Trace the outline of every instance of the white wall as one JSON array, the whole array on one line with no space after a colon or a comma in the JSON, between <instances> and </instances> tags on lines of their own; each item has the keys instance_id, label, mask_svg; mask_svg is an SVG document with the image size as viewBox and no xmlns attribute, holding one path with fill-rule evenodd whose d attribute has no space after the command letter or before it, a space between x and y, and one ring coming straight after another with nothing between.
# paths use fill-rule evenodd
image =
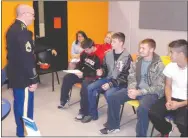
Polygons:
<instances>
[{"instance_id":1,"label":"white wall","mask_svg":"<svg viewBox=\"0 0 188 138\"><path fill-rule=\"evenodd\" d=\"M132 53L136 53L138 48L138 42L146 38L152 38L156 41L157 45L156 52L160 55L166 55L168 52L168 43L171 41L178 39L187 39L187 32L179 31L156 30L153 30L139 29L139 1L120 1L114 2L116 1L113 1L109 2L109 25L108 27L109 31L122 32L124 32L126 36L126 40L125 45L130 52Z\"/></svg>"},{"instance_id":2,"label":"white wall","mask_svg":"<svg viewBox=\"0 0 188 138\"><path fill-rule=\"evenodd\" d=\"M38 1L38 5L39 19L39 37L45 37L45 30L44 17L44 1L42 0L40 1Z\"/></svg>"}]
</instances>

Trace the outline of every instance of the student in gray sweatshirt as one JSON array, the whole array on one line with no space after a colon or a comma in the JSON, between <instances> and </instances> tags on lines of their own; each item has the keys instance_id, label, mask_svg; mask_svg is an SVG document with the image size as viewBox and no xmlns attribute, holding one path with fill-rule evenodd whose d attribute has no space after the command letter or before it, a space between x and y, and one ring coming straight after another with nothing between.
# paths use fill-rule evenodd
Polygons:
<instances>
[{"instance_id":1,"label":"student in gray sweatshirt","mask_svg":"<svg viewBox=\"0 0 188 138\"><path fill-rule=\"evenodd\" d=\"M98 118L97 104L96 100L97 96L100 92L104 93L106 100L109 96L123 87L127 87L127 78L129 73L128 72L132 60L131 56L123 46L125 41L125 36L123 33L119 32L112 35L112 41L111 46L112 44L112 50L106 53L103 63L102 68L97 70L97 76L100 76L101 78L88 86L88 95L89 107L88 112L89 110L89 115L84 117L81 121L84 123L90 122L92 120L97 120Z\"/></svg>"}]
</instances>

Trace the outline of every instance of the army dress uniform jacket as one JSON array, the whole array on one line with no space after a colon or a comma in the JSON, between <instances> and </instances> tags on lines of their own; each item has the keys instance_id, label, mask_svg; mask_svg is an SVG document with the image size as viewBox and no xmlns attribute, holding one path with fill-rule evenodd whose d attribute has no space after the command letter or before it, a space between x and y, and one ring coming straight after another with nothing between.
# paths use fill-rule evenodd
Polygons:
<instances>
[{"instance_id":1,"label":"army dress uniform jacket","mask_svg":"<svg viewBox=\"0 0 188 138\"><path fill-rule=\"evenodd\" d=\"M35 60L33 53L33 42L32 37L27 29L26 25L21 21L20 20L16 20L10 27L7 32L6 36L7 48L8 53L7 54L7 58L8 62L7 67L7 76L9 80L9 87L12 88L23 88L27 87L32 84L36 84L38 81L38 74L37 76L35 65L36 67Z\"/></svg>"}]
</instances>

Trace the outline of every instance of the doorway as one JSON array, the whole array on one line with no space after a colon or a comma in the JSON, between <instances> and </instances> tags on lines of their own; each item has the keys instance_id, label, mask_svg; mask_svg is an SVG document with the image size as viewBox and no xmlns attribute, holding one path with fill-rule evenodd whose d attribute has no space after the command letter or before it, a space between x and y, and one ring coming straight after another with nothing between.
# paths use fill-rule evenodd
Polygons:
<instances>
[{"instance_id":1,"label":"doorway","mask_svg":"<svg viewBox=\"0 0 188 138\"><path fill-rule=\"evenodd\" d=\"M59 70L63 70L67 69L68 63L68 44L67 17L67 1L43 1L42 6L43 9L39 9L41 8L41 5L39 3L39 1L35 1L34 0L33 5L35 12L35 19L34 24L35 40L36 42L39 38L40 40L41 28L39 27L44 26L44 32L46 33L43 33L44 36L42 40L43 41L42 43L46 44L57 51L58 55L57 56L54 64L57 71ZM43 20L41 19L40 18L41 12L43 12ZM40 14L39 12L40 10Z\"/></svg>"}]
</instances>

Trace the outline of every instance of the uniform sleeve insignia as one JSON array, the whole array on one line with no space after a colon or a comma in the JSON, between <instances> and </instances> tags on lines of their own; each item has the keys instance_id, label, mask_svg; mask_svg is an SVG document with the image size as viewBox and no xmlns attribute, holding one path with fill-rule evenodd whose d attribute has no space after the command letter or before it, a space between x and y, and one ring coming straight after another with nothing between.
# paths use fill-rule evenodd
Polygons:
<instances>
[{"instance_id":1,"label":"uniform sleeve insignia","mask_svg":"<svg viewBox=\"0 0 188 138\"><path fill-rule=\"evenodd\" d=\"M31 52L32 50L32 49L31 45L29 41L27 41L27 44L26 42L25 47L27 52Z\"/></svg>"},{"instance_id":2,"label":"uniform sleeve insignia","mask_svg":"<svg viewBox=\"0 0 188 138\"><path fill-rule=\"evenodd\" d=\"M36 75L37 75L36 70L37 69L33 68L33 74Z\"/></svg>"}]
</instances>

